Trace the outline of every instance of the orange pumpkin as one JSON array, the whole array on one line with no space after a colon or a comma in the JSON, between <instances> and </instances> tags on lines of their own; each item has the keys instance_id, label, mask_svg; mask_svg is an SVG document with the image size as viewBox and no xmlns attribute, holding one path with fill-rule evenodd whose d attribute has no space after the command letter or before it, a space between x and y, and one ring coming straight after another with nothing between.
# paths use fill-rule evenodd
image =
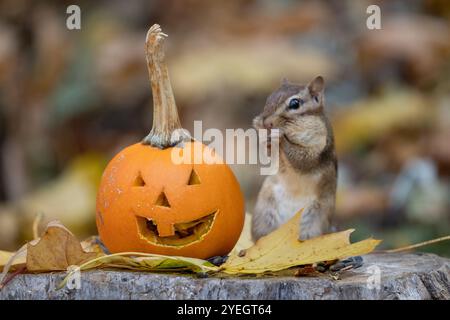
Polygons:
<instances>
[{"instance_id":1,"label":"orange pumpkin","mask_svg":"<svg viewBox=\"0 0 450 320\"><path fill-rule=\"evenodd\" d=\"M97 198L97 227L102 241L111 252L126 252L133 251L204 258L226 254L234 247L242 230L244 218L244 199L238 183L230 168L213 152L199 142L194 141L185 131L178 131L181 127L164 59L162 44L165 37L158 25L154 25L149 31L146 42L146 54L153 94L154 110L153 128L149 135L141 142L130 146L121 151L108 165L103 175ZM194 150L206 151L216 159L215 164L194 163ZM172 160L172 152L174 148L186 159L191 159L190 163L175 164Z\"/></svg>"}]
</instances>

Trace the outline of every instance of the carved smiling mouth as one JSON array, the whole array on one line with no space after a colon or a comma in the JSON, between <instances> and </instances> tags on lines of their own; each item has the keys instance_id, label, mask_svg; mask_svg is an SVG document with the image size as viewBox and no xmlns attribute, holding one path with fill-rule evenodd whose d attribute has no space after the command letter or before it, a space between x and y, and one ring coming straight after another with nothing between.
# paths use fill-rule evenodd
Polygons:
<instances>
[{"instance_id":1,"label":"carved smiling mouth","mask_svg":"<svg viewBox=\"0 0 450 320\"><path fill-rule=\"evenodd\" d=\"M166 246L174 246L172 247L184 246L200 240L211 230L217 210L201 218L193 221L182 223L178 223L174 224L174 235L161 237L159 234L157 228L157 224L151 219L139 216L136 216L138 229L140 236L148 242L155 245Z\"/></svg>"}]
</instances>

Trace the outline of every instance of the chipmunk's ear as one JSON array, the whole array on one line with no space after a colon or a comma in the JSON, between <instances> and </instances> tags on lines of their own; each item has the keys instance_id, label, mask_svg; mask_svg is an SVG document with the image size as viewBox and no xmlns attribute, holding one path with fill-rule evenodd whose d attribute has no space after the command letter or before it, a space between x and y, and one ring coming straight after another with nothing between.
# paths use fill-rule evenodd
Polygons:
<instances>
[{"instance_id":1,"label":"chipmunk's ear","mask_svg":"<svg viewBox=\"0 0 450 320\"><path fill-rule=\"evenodd\" d=\"M315 78L309 83L308 88L312 96L318 95L322 95L324 88L325 85L324 80L322 76L318 76Z\"/></svg>"},{"instance_id":2,"label":"chipmunk's ear","mask_svg":"<svg viewBox=\"0 0 450 320\"><path fill-rule=\"evenodd\" d=\"M322 76L317 76L316 78L311 81L308 85L308 89L316 107L323 106L324 102L324 80Z\"/></svg>"}]
</instances>

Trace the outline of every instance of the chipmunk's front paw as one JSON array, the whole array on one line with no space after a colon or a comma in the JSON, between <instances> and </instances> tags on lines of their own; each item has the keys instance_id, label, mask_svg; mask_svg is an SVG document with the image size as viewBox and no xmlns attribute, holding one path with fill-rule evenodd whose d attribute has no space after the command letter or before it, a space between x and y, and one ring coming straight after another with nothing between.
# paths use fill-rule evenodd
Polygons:
<instances>
[{"instance_id":1,"label":"chipmunk's front paw","mask_svg":"<svg viewBox=\"0 0 450 320\"><path fill-rule=\"evenodd\" d=\"M320 224L316 221L311 221L311 219L307 219L310 217L310 211L307 211L305 215L302 218L300 225L299 232L300 230L298 240L303 241L320 236L324 233L322 229Z\"/></svg>"},{"instance_id":2,"label":"chipmunk's front paw","mask_svg":"<svg viewBox=\"0 0 450 320\"><path fill-rule=\"evenodd\" d=\"M320 236L321 234L321 232L319 231L315 231L314 230L310 231L300 232L300 236L299 234L298 240L303 241Z\"/></svg>"}]
</instances>

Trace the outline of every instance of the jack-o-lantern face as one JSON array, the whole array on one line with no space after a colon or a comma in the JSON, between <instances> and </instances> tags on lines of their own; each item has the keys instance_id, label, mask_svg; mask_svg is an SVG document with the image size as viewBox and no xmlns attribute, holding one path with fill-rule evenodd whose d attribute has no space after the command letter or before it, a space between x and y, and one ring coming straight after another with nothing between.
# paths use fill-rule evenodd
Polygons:
<instances>
[{"instance_id":1,"label":"jack-o-lantern face","mask_svg":"<svg viewBox=\"0 0 450 320\"><path fill-rule=\"evenodd\" d=\"M110 162L103 175L97 200L97 225L101 238L109 250L113 252L134 251L205 258L213 256L226 254L233 248L242 230L244 217L244 201L238 183L227 164L173 164L171 160L171 148L163 150L141 144L135 144L123 150ZM194 150L195 143L202 148L207 147L197 142L185 144L186 150Z\"/></svg>"},{"instance_id":2,"label":"jack-o-lantern face","mask_svg":"<svg viewBox=\"0 0 450 320\"><path fill-rule=\"evenodd\" d=\"M182 218L178 210L174 210L171 205L164 190L168 188L163 187L160 194L153 200L153 206L143 206L141 201L135 204L133 210L136 215L138 230L140 236L149 242L156 245L173 246L175 247L188 245L203 238L210 230L214 221L215 216L218 210L216 209L206 212L195 212L195 203L193 204L194 208L190 208L192 212L184 214ZM207 192L201 184L198 174L194 167L187 166L191 171L189 177L186 181L186 190L182 190L184 186L177 186L178 192L185 192L190 193L187 197L195 197L197 192L199 197L202 192ZM146 188L147 186L140 171L133 186L140 188ZM184 176L186 172L186 168L181 168L184 170L179 173ZM145 210L145 208L150 208L150 210ZM192 189L191 186L197 186ZM181 206L187 205L182 203Z\"/></svg>"}]
</instances>

